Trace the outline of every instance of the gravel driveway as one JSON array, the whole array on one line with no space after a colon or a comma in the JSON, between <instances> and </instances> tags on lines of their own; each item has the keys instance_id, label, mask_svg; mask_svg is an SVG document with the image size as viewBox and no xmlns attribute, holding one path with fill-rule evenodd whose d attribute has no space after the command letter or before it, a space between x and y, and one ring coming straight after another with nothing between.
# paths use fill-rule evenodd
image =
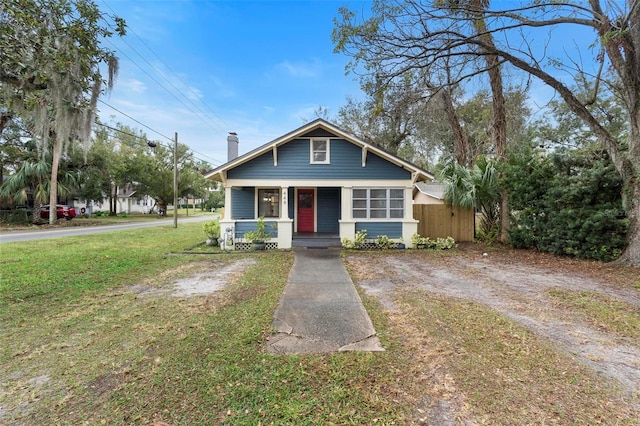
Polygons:
<instances>
[{"instance_id":1,"label":"gravel driveway","mask_svg":"<svg viewBox=\"0 0 640 426\"><path fill-rule=\"evenodd\" d=\"M456 253L430 256L415 252L390 252L385 256L360 254L349 256L344 260L358 275L358 282L365 292L376 297L387 310L393 311L397 309L394 303L394 293L404 288L413 288L483 304L519 323L531 331L548 339L560 350L600 373L617 380L625 392L638 398L640 386L640 348L637 342L615 335L588 323L578 315L570 313L548 295L549 289L596 292L640 308L640 275L637 269L617 267L600 263L561 258L535 252L497 249L489 251L484 247L472 244L461 247Z\"/></svg>"}]
</instances>

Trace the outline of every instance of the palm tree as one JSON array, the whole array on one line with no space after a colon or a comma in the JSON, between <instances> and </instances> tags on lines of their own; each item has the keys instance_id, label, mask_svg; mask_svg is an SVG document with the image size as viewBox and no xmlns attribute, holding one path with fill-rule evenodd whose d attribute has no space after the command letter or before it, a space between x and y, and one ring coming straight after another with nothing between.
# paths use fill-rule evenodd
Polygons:
<instances>
[{"instance_id":1,"label":"palm tree","mask_svg":"<svg viewBox=\"0 0 640 426\"><path fill-rule=\"evenodd\" d=\"M444 200L449 204L478 210L481 214L480 228L485 236L499 230L500 220L500 190L498 178L499 175L494 161L480 155L476 160L472 168L467 168L461 165L451 157L440 172L440 178L444 184Z\"/></svg>"},{"instance_id":2,"label":"palm tree","mask_svg":"<svg viewBox=\"0 0 640 426\"><path fill-rule=\"evenodd\" d=\"M50 159L36 158L38 159L29 158L24 161L14 174L8 177L0 188L0 197L7 198L13 201L14 204L19 204L26 203L28 198L28 190L31 189L33 193L34 203L32 211L32 222L36 223L40 222L40 207L49 200L50 190L51 164ZM75 175L69 171L65 171L60 182L57 186L57 195L62 196L67 196L75 186L76 180ZM57 211L53 205L52 212Z\"/></svg>"}]
</instances>

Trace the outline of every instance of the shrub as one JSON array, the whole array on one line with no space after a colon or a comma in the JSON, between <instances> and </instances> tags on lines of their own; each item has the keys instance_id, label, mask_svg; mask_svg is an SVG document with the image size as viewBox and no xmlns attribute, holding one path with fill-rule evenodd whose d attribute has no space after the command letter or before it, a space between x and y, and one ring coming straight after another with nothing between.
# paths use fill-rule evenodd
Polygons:
<instances>
[{"instance_id":1,"label":"shrub","mask_svg":"<svg viewBox=\"0 0 640 426\"><path fill-rule=\"evenodd\" d=\"M512 210L512 225L509 231L509 241L515 248L532 248L558 255L568 255L605 261L616 259L627 244L626 236L629 228L629 220L624 210L621 196L622 182L606 154L595 149L558 150L543 158L535 156L515 159L512 167L508 168L505 181L508 185Z\"/></svg>"},{"instance_id":2,"label":"shrub","mask_svg":"<svg viewBox=\"0 0 640 426\"><path fill-rule=\"evenodd\" d=\"M261 216L256 223L256 229L251 231L245 232L244 237L247 242L252 243L260 243L265 242L270 240L272 236L271 232L266 231L266 222L264 222L264 217Z\"/></svg>"},{"instance_id":3,"label":"shrub","mask_svg":"<svg viewBox=\"0 0 640 426\"><path fill-rule=\"evenodd\" d=\"M423 237L416 233L417 234L412 235L411 240L412 244L417 248L444 250L453 248L457 245L453 237L440 238L436 238L436 240L432 240L427 237Z\"/></svg>"},{"instance_id":4,"label":"shrub","mask_svg":"<svg viewBox=\"0 0 640 426\"><path fill-rule=\"evenodd\" d=\"M218 221L216 220L211 220L213 221L208 221L203 223L202 227L203 231L207 236L209 239L216 240L220 237L220 225Z\"/></svg>"},{"instance_id":5,"label":"shrub","mask_svg":"<svg viewBox=\"0 0 640 426\"><path fill-rule=\"evenodd\" d=\"M389 239L389 237L385 235L378 235L376 240L376 244L379 249L389 249L395 246L396 243Z\"/></svg>"},{"instance_id":6,"label":"shrub","mask_svg":"<svg viewBox=\"0 0 640 426\"><path fill-rule=\"evenodd\" d=\"M357 249L361 248L366 241L367 231L363 229L357 232L356 233L353 241L347 237L343 238L342 243L343 247L351 249Z\"/></svg>"}]
</instances>

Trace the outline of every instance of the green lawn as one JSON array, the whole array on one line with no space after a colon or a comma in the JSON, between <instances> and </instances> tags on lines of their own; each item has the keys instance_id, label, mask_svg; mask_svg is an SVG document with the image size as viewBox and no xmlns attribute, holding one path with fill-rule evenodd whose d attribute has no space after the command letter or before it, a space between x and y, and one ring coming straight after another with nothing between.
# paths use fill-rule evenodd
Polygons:
<instances>
[{"instance_id":1,"label":"green lawn","mask_svg":"<svg viewBox=\"0 0 640 426\"><path fill-rule=\"evenodd\" d=\"M0 339L0 392L0 423L71 424L148 424L155 420L184 425L225 423L254 425L259 423L340 424L391 423L405 417L410 407L394 397L398 367L408 360L403 353L392 351L383 354L349 353L315 356L273 356L263 350L271 331L271 319L294 258L292 252L196 255L173 255L204 239L200 224L184 224L176 230L171 227L37 242L1 244L0 319L4 329ZM255 263L243 274L231 277L225 289L208 296L177 298L165 294L145 296L139 289L168 289L174 280L200 271L214 270L243 257L255 257Z\"/></svg>"},{"instance_id":2,"label":"green lawn","mask_svg":"<svg viewBox=\"0 0 640 426\"><path fill-rule=\"evenodd\" d=\"M448 411L449 419L487 424L638 424L637 414L592 372L511 321L483 307L413 290L397 294L398 312L383 311L376 299L361 295L386 352L378 353L344 353L296 356L275 356L264 351L271 332L271 320L294 259L291 251L224 253L201 247L191 255L187 249L205 240L201 223L156 228L33 242L0 244L0 424L113 425L147 425L157 422L178 425L338 424L343 425L439 424L433 413ZM178 298L170 293L176 280L204 273L214 275L238 260L251 263L244 272L225 276L225 286L213 294ZM406 253L429 259L430 253ZM434 253L433 256L457 256L453 253ZM384 256L365 252L361 256Z\"/></svg>"}]
</instances>

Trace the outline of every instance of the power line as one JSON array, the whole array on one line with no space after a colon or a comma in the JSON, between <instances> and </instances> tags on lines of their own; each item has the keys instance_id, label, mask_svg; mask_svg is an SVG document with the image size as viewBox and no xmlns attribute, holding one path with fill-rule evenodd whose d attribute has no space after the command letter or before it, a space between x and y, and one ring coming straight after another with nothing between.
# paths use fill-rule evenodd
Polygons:
<instances>
[{"instance_id":1,"label":"power line","mask_svg":"<svg viewBox=\"0 0 640 426\"><path fill-rule=\"evenodd\" d=\"M191 109L179 99L170 91L164 86L152 77L139 65L130 57L126 53L121 50L119 51L123 54L154 81L169 93L184 106L202 120L206 124L214 130L216 130L210 125L213 124L220 130L224 130L219 124L212 121L209 122L205 112L188 97L183 95L182 91L157 68L151 63L123 37L122 41L159 75L199 111L201 115ZM146 48L180 81L188 91L201 101L199 102L206 107L221 124L226 125L222 119L203 101L199 97L187 83L183 81L177 73L149 46L144 41L132 28L128 28ZM103 0L103 3L115 14L117 13ZM117 50L117 47L109 40L109 41Z\"/></svg>"},{"instance_id":2,"label":"power line","mask_svg":"<svg viewBox=\"0 0 640 426\"><path fill-rule=\"evenodd\" d=\"M163 137L168 140L173 142L175 140L174 139L167 136L154 129L139 121L127 114L100 99L98 101L110 108L139 124L149 130Z\"/></svg>"},{"instance_id":3,"label":"power line","mask_svg":"<svg viewBox=\"0 0 640 426\"><path fill-rule=\"evenodd\" d=\"M149 140L146 136L142 136L136 135L106 124L96 121L95 124L109 129L120 133L143 141L144 142L139 145L144 146L142 145L151 146L149 143L156 143L168 149L173 149L170 145L157 142ZM194 150L189 147L185 144L181 142L181 144L187 148L192 154L197 154L203 157L209 158L209 160L193 155L193 158L211 165L215 165L214 163L222 164L222 162L207 155Z\"/></svg>"}]
</instances>

